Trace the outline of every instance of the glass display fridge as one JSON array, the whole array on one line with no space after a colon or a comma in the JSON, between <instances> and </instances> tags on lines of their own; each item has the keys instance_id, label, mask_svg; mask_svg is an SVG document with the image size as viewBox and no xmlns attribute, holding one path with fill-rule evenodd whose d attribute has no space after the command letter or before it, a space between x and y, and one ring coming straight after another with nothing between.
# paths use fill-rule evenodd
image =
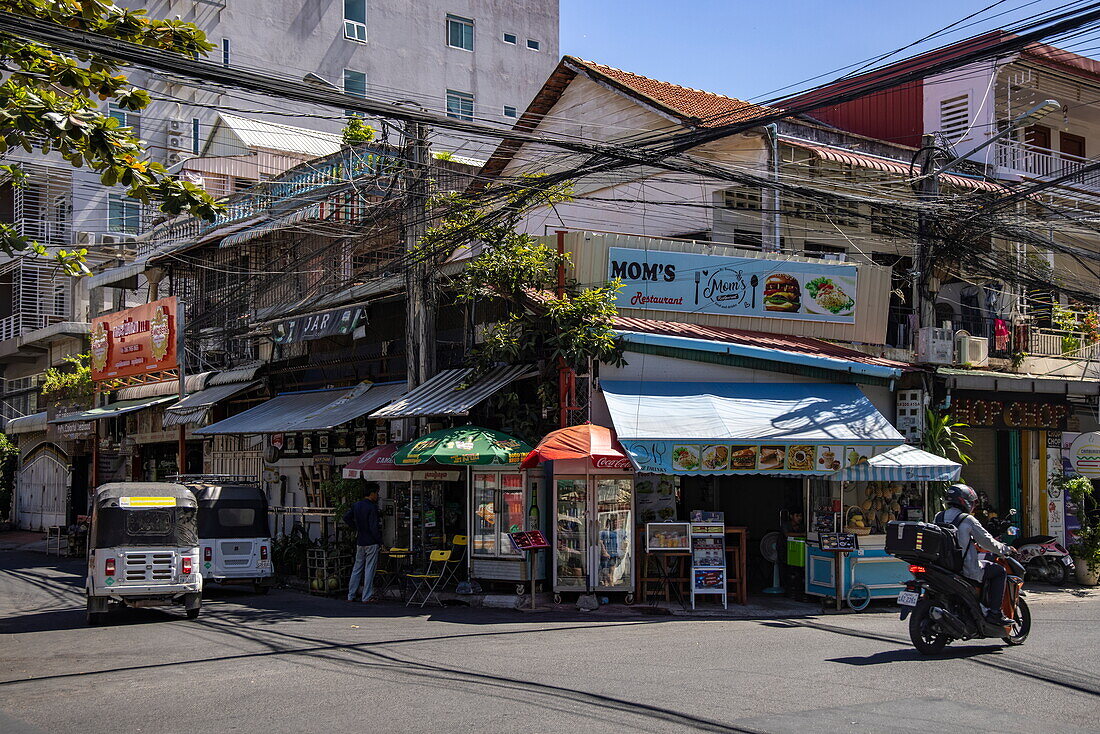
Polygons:
<instances>
[{"instance_id":1,"label":"glass display fridge","mask_svg":"<svg viewBox=\"0 0 1100 734\"><path fill-rule=\"evenodd\" d=\"M522 582L530 580L525 555L515 550L507 533L539 528L537 506L542 481L541 473L506 470L473 467L471 471L471 509L470 532L471 576L480 580Z\"/></svg>"},{"instance_id":2,"label":"glass display fridge","mask_svg":"<svg viewBox=\"0 0 1100 734\"><path fill-rule=\"evenodd\" d=\"M555 594L562 592L625 592L632 594L634 583L634 496L632 476L596 476L556 476L554 480L555 553L553 582Z\"/></svg>"}]
</instances>

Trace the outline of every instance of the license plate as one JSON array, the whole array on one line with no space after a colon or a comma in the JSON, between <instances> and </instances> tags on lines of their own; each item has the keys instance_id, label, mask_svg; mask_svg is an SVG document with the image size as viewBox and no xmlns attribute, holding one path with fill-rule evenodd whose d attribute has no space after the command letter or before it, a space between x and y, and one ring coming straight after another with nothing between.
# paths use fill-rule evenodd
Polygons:
<instances>
[{"instance_id":1,"label":"license plate","mask_svg":"<svg viewBox=\"0 0 1100 734\"><path fill-rule=\"evenodd\" d=\"M1061 560L1066 566L1073 566L1073 562L1071 557L1069 556L1063 556Z\"/></svg>"},{"instance_id":2,"label":"license plate","mask_svg":"<svg viewBox=\"0 0 1100 734\"><path fill-rule=\"evenodd\" d=\"M916 606L919 600L920 594L919 592L909 591L901 591L896 602L900 605L907 606Z\"/></svg>"},{"instance_id":3,"label":"license plate","mask_svg":"<svg viewBox=\"0 0 1100 734\"><path fill-rule=\"evenodd\" d=\"M258 561L258 570L264 571L271 570L271 561Z\"/></svg>"}]
</instances>

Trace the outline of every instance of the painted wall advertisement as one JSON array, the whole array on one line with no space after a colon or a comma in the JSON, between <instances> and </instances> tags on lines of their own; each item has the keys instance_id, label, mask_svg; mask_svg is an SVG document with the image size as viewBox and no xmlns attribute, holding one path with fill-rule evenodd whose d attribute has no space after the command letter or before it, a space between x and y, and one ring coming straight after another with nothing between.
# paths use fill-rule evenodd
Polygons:
<instances>
[{"instance_id":1,"label":"painted wall advertisement","mask_svg":"<svg viewBox=\"0 0 1100 734\"><path fill-rule=\"evenodd\" d=\"M1100 478L1100 432L1078 433L1062 432L1062 465L1066 476L1083 476L1095 481ZM1068 497L1063 497L1064 506L1065 542L1070 545L1074 542L1075 534L1081 527L1078 517L1078 509Z\"/></svg>"},{"instance_id":2,"label":"painted wall advertisement","mask_svg":"<svg viewBox=\"0 0 1100 734\"><path fill-rule=\"evenodd\" d=\"M169 297L146 304L99 317L90 324L91 379L98 381L165 371L177 368L177 298Z\"/></svg>"},{"instance_id":3,"label":"painted wall advertisement","mask_svg":"<svg viewBox=\"0 0 1100 734\"><path fill-rule=\"evenodd\" d=\"M1052 431L1047 433L1047 467L1048 473L1046 510L1048 534L1053 535L1060 543L1065 543L1065 513L1063 492L1056 486L1056 480L1063 474L1063 433Z\"/></svg>"},{"instance_id":4,"label":"painted wall advertisement","mask_svg":"<svg viewBox=\"0 0 1100 734\"><path fill-rule=\"evenodd\" d=\"M622 308L849 323L855 323L858 271L855 265L795 262L677 252L666 252L612 247L609 251L608 278L621 280L623 286L618 295L617 305Z\"/></svg>"}]
</instances>

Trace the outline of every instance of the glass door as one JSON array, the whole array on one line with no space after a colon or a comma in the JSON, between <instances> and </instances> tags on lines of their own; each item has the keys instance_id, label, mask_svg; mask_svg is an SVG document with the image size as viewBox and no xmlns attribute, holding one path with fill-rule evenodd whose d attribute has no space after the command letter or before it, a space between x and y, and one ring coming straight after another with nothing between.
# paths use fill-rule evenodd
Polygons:
<instances>
[{"instance_id":1,"label":"glass door","mask_svg":"<svg viewBox=\"0 0 1100 734\"><path fill-rule=\"evenodd\" d=\"M498 545L500 555L517 556L521 555L515 548L507 534L526 530L526 509L524 505L524 497L523 478L521 474L500 474L499 534Z\"/></svg>"},{"instance_id":2,"label":"glass door","mask_svg":"<svg viewBox=\"0 0 1100 734\"><path fill-rule=\"evenodd\" d=\"M473 514L471 546L474 554L495 555L497 548L497 507L496 503L497 483L497 474L492 472L474 472L473 477L473 501L474 507Z\"/></svg>"},{"instance_id":3,"label":"glass door","mask_svg":"<svg viewBox=\"0 0 1100 734\"><path fill-rule=\"evenodd\" d=\"M556 549L555 566L555 590L586 590L588 586L587 578L590 570L589 560L589 540L588 515L589 495L586 480L582 478L570 479L558 478L555 483L555 545Z\"/></svg>"},{"instance_id":4,"label":"glass door","mask_svg":"<svg viewBox=\"0 0 1100 734\"><path fill-rule=\"evenodd\" d=\"M633 586L633 477L619 478L596 478L595 483L595 498L596 536L594 548L598 557L598 572L596 580L598 588L608 590L631 590Z\"/></svg>"}]
</instances>

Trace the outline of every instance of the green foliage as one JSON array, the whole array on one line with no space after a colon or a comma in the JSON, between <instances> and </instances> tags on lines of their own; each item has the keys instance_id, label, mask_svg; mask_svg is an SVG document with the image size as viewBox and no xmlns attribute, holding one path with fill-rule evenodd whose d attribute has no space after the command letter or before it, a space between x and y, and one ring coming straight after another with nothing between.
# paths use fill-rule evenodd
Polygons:
<instances>
[{"instance_id":1,"label":"green foliage","mask_svg":"<svg viewBox=\"0 0 1100 734\"><path fill-rule=\"evenodd\" d=\"M364 497L365 483L359 479L334 478L321 482L320 487L325 498L327 506L333 509L337 523L341 523L343 517L353 504Z\"/></svg>"},{"instance_id":2,"label":"green foliage","mask_svg":"<svg viewBox=\"0 0 1100 734\"><path fill-rule=\"evenodd\" d=\"M272 557L276 572L283 576L296 575L302 577L306 576L307 550L320 546L317 542L310 539L308 532L303 525L296 523L288 534L274 538L272 546Z\"/></svg>"},{"instance_id":3,"label":"green foliage","mask_svg":"<svg viewBox=\"0 0 1100 734\"><path fill-rule=\"evenodd\" d=\"M955 421L950 414L940 414L928 408L926 412L926 424L922 440L922 449L937 455L966 465L971 461L970 457L965 453L965 449L973 445L973 441L963 433L962 429L970 428L967 424Z\"/></svg>"},{"instance_id":4,"label":"green foliage","mask_svg":"<svg viewBox=\"0 0 1100 734\"><path fill-rule=\"evenodd\" d=\"M219 208L203 189L169 174L164 166L149 159L142 141L98 106L109 101L126 111L140 112L152 101L148 92L132 87L118 62L91 53L63 51L15 37L0 35L0 55L6 63L6 77L0 87L0 120L5 134L0 140L0 155L18 146L26 151L55 152L74 167L95 170L104 186L124 186L128 195L146 204L156 202L165 214L186 212L211 220ZM148 47L194 58L214 48L194 25L178 20L159 20L146 17L144 10L123 9L109 0L0 0L1 10ZM7 253L26 252L56 260L66 272L86 275L85 250L51 252L10 225L0 225L0 249ZM8 166L7 172L20 179L14 171L18 166Z\"/></svg>"},{"instance_id":5,"label":"green foliage","mask_svg":"<svg viewBox=\"0 0 1100 734\"><path fill-rule=\"evenodd\" d=\"M445 161L451 161L455 160L455 154L450 151L439 151L434 153L433 157L438 160Z\"/></svg>"},{"instance_id":6,"label":"green foliage","mask_svg":"<svg viewBox=\"0 0 1100 734\"><path fill-rule=\"evenodd\" d=\"M51 367L44 372L44 380L41 391L43 398L55 404L66 401L83 400L91 398L93 394L93 383L91 375L90 358L89 353L64 358L65 367Z\"/></svg>"},{"instance_id":7,"label":"green foliage","mask_svg":"<svg viewBox=\"0 0 1100 734\"><path fill-rule=\"evenodd\" d=\"M19 451L16 445L4 434L0 434L0 519L8 518L12 505L12 500L14 488L15 473L17 468Z\"/></svg>"},{"instance_id":8,"label":"green foliage","mask_svg":"<svg viewBox=\"0 0 1100 734\"><path fill-rule=\"evenodd\" d=\"M359 116L354 116L349 118L342 132L342 137L343 145L350 146L373 141L376 134L374 128L368 125Z\"/></svg>"},{"instance_id":9,"label":"green foliage","mask_svg":"<svg viewBox=\"0 0 1100 734\"><path fill-rule=\"evenodd\" d=\"M1089 478L1081 476L1062 478L1060 484L1062 490L1076 508L1076 513L1081 528L1075 532L1075 539L1071 547L1072 552L1075 557L1085 562L1093 573L1100 572L1100 523L1092 521L1092 514L1095 509L1094 486Z\"/></svg>"}]
</instances>

